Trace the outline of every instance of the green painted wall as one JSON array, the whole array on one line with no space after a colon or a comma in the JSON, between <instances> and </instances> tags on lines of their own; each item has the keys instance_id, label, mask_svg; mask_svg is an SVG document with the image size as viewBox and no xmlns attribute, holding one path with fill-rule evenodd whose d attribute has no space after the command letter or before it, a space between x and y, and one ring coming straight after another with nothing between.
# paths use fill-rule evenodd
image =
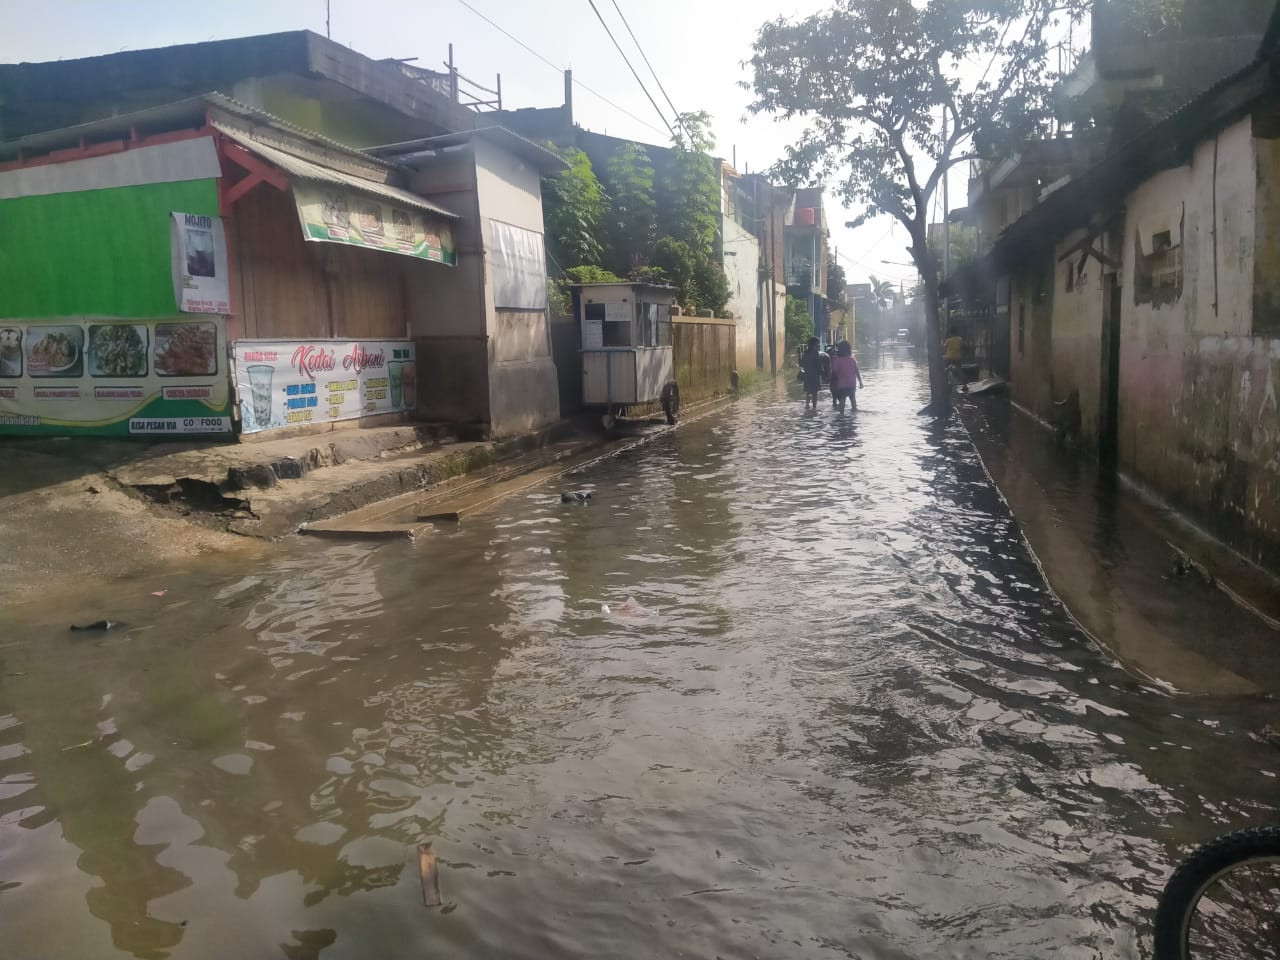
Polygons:
<instances>
[{"instance_id":1,"label":"green painted wall","mask_svg":"<svg viewBox=\"0 0 1280 960\"><path fill-rule=\"evenodd\" d=\"M0 318L94 315L125 317L173 316L176 312L171 269L170 215L173 211L218 216L216 179L206 179L0 200Z\"/></svg>"}]
</instances>

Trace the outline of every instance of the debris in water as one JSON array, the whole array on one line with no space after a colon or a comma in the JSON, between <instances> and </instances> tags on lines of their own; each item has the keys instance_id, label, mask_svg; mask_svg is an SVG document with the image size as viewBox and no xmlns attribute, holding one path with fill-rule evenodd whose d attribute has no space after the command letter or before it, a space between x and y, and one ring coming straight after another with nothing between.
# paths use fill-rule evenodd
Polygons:
<instances>
[{"instance_id":1,"label":"debris in water","mask_svg":"<svg viewBox=\"0 0 1280 960\"><path fill-rule=\"evenodd\" d=\"M589 492L562 492L560 496L561 503L569 503L584 504L590 502L593 495Z\"/></svg>"},{"instance_id":2,"label":"debris in water","mask_svg":"<svg viewBox=\"0 0 1280 960\"><path fill-rule=\"evenodd\" d=\"M602 613L605 615L611 615L611 609L607 603L602 605Z\"/></svg>"},{"instance_id":3,"label":"debris in water","mask_svg":"<svg viewBox=\"0 0 1280 960\"><path fill-rule=\"evenodd\" d=\"M442 902L439 885L438 868L437 860L429 841L418 845L419 868L424 902L424 907L440 906Z\"/></svg>"},{"instance_id":4,"label":"debris in water","mask_svg":"<svg viewBox=\"0 0 1280 960\"><path fill-rule=\"evenodd\" d=\"M121 625L119 622L106 620L100 620L84 625L70 625L70 631L107 631L115 628Z\"/></svg>"},{"instance_id":5,"label":"debris in water","mask_svg":"<svg viewBox=\"0 0 1280 960\"><path fill-rule=\"evenodd\" d=\"M634 597L629 597L623 604L619 606L617 613L619 616L631 618L641 618L649 615L649 611L637 602Z\"/></svg>"},{"instance_id":6,"label":"debris in water","mask_svg":"<svg viewBox=\"0 0 1280 960\"><path fill-rule=\"evenodd\" d=\"M157 597L164 597L167 593L167 589L162 589L157 591L153 591L150 595Z\"/></svg>"},{"instance_id":7,"label":"debris in water","mask_svg":"<svg viewBox=\"0 0 1280 960\"><path fill-rule=\"evenodd\" d=\"M1270 725L1265 725L1256 733L1250 733L1250 737L1258 742L1265 743L1276 747L1280 747L1280 729Z\"/></svg>"}]
</instances>

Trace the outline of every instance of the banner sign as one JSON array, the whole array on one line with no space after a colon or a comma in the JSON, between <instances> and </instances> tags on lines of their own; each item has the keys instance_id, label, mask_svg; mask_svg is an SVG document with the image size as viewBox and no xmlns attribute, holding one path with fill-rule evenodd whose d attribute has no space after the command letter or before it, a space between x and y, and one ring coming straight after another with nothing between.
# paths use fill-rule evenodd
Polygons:
<instances>
[{"instance_id":1,"label":"banner sign","mask_svg":"<svg viewBox=\"0 0 1280 960\"><path fill-rule=\"evenodd\" d=\"M171 233L172 267L175 296L178 310L185 313L231 314L226 243L223 224L220 218L194 214L173 212Z\"/></svg>"},{"instance_id":2,"label":"banner sign","mask_svg":"<svg viewBox=\"0 0 1280 960\"><path fill-rule=\"evenodd\" d=\"M249 433L276 428L337 421L416 408L416 379L415 348L412 341L360 341L314 340L307 341L239 340L233 346L243 433Z\"/></svg>"},{"instance_id":3,"label":"banner sign","mask_svg":"<svg viewBox=\"0 0 1280 960\"><path fill-rule=\"evenodd\" d=\"M336 242L407 255L456 266L456 250L451 223L441 218L433 217L420 210L395 205L389 201L338 186L295 181L292 186L305 240Z\"/></svg>"},{"instance_id":4,"label":"banner sign","mask_svg":"<svg viewBox=\"0 0 1280 960\"><path fill-rule=\"evenodd\" d=\"M0 435L74 435L227 434L232 433L225 322L220 316L161 321L111 318L66 318L36 321L0 320Z\"/></svg>"},{"instance_id":5,"label":"banner sign","mask_svg":"<svg viewBox=\"0 0 1280 960\"><path fill-rule=\"evenodd\" d=\"M489 222L489 255L493 278L494 308L541 309L547 308L547 276L543 234L491 218Z\"/></svg>"}]
</instances>

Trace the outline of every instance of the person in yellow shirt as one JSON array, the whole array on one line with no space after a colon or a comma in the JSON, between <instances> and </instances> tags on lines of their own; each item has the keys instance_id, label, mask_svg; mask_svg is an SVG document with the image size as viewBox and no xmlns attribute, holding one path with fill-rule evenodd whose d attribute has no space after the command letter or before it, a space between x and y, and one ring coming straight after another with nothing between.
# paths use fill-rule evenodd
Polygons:
<instances>
[{"instance_id":1,"label":"person in yellow shirt","mask_svg":"<svg viewBox=\"0 0 1280 960\"><path fill-rule=\"evenodd\" d=\"M943 341L944 359L953 379L959 379L964 358L964 341L954 326L949 328L947 338Z\"/></svg>"}]
</instances>

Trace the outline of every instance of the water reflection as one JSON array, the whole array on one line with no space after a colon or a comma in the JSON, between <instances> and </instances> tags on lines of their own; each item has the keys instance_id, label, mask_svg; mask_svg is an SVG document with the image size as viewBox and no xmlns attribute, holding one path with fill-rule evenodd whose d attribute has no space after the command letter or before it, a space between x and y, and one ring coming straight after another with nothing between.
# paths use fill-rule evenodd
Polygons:
<instances>
[{"instance_id":1,"label":"water reflection","mask_svg":"<svg viewBox=\"0 0 1280 960\"><path fill-rule=\"evenodd\" d=\"M248 570L214 560L75 603L134 625L87 643L64 629L82 610L10 614L0 653L0 926L9 956L279 957L456 956L1136 956L1153 894L1177 845L1266 814L1280 762L1245 737L1267 710L1254 700L1172 700L1096 652L1047 593L962 431L921 422L921 371L899 358L870 369L858 412L805 415L782 391L750 399L570 481L595 495L589 507L560 504L554 490L535 490L414 545L349 546L297 541ZM441 857L445 909L422 908L413 847L429 839Z\"/></svg>"}]
</instances>

